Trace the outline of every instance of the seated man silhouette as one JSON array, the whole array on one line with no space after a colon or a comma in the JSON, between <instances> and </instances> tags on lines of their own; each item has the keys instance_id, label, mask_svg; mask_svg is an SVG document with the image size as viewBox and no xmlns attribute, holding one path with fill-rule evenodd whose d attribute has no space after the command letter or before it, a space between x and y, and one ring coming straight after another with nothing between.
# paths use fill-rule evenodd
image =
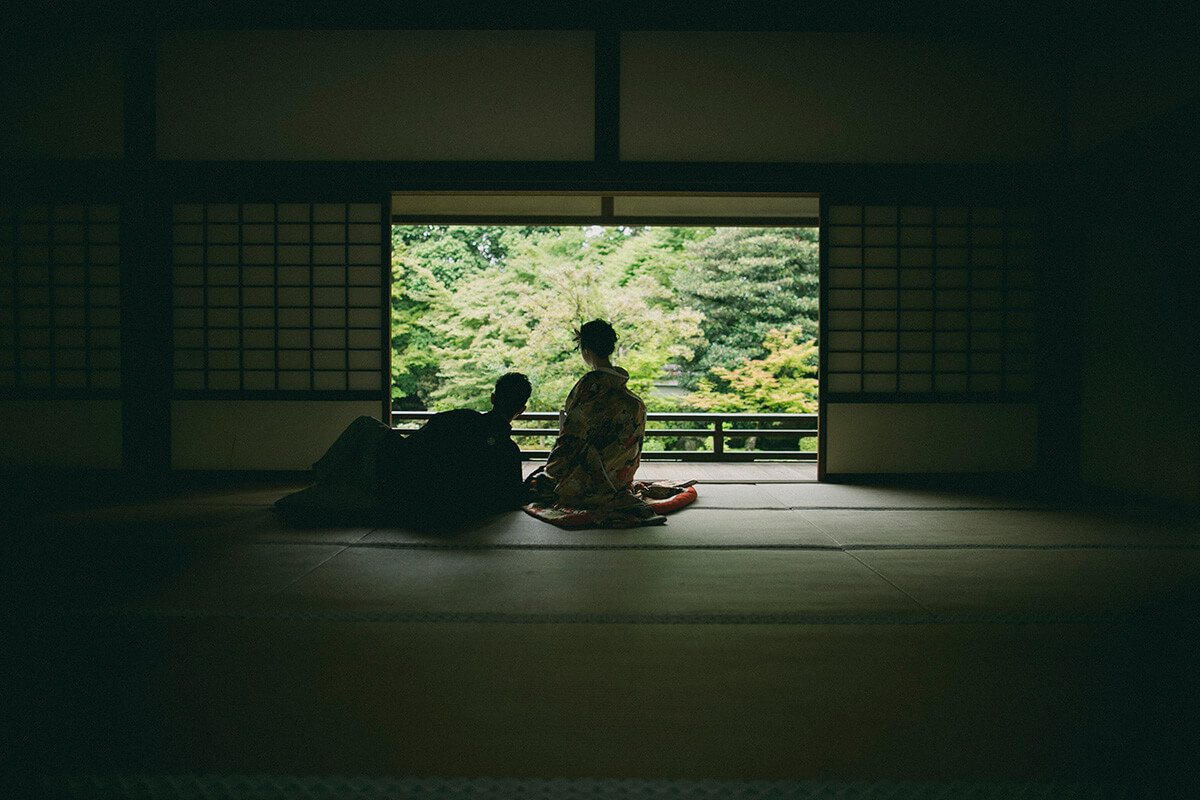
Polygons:
<instances>
[{"instance_id":1,"label":"seated man silhouette","mask_svg":"<svg viewBox=\"0 0 1200 800\"><path fill-rule=\"evenodd\" d=\"M519 508L524 500L520 450L511 438L511 421L524 410L532 389L527 378L519 373L508 373L499 379L491 396L492 410L482 413L467 408L438 413L419 429L406 435L367 415L354 420L313 466L316 485L284 497L274 507L285 520L297 524L402 524L423 527L447 527L486 515Z\"/></svg>"}]
</instances>

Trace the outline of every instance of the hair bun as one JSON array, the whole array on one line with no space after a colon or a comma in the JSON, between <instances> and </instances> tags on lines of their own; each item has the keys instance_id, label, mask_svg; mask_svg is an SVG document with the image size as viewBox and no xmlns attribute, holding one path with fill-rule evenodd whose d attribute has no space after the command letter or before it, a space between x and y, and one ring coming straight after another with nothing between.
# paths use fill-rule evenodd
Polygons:
<instances>
[{"instance_id":1,"label":"hair bun","mask_svg":"<svg viewBox=\"0 0 1200 800\"><path fill-rule=\"evenodd\" d=\"M587 349L603 357L609 357L614 350L617 339L617 334L611 325L603 320L597 319L583 325L576 334L576 338L582 348Z\"/></svg>"}]
</instances>

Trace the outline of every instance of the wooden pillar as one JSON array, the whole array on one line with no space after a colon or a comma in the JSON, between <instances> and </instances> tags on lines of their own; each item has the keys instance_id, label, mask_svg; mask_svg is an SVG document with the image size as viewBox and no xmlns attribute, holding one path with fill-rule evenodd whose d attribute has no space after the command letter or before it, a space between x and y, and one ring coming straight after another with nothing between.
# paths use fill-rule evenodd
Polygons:
<instances>
[{"instance_id":1,"label":"wooden pillar","mask_svg":"<svg viewBox=\"0 0 1200 800\"><path fill-rule=\"evenodd\" d=\"M172 359L171 334L170 207L161 190L156 168L155 71L155 42L153 30L143 29L129 33L124 57L124 194L121 206L121 276L122 460L124 471L134 486L151 492L164 484L171 469L171 438L170 401Z\"/></svg>"}]
</instances>

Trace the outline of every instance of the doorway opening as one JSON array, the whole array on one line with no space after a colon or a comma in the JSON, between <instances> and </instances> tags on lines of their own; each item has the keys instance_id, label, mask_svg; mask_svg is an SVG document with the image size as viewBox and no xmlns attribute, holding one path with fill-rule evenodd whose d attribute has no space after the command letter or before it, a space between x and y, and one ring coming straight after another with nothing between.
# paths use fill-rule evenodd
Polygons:
<instances>
[{"instance_id":1,"label":"doorway opening","mask_svg":"<svg viewBox=\"0 0 1200 800\"><path fill-rule=\"evenodd\" d=\"M546 455L557 432L557 417L568 391L584 370L573 341L574 328L593 318L609 319L620 336L614 362L630 372L630 388L646 402L648 413L644 460L735 461L816 461L818 449L818 321L819 235L816 226L624 224L442 224L425 222L392 225L391 362L393 426L416 425L436 411L467 407L485 410L494 378L510 370L528 374L534 387L528 410L514 425L514 434L528 459Z\"/></svg>"}]
</instances>

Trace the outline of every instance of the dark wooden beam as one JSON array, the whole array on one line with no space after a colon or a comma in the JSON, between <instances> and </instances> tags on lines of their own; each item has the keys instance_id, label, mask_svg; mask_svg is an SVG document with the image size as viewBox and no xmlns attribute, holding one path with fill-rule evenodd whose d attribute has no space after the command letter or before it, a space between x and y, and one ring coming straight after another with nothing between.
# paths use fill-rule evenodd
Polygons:
<instances>
[{"instance_id":1,"label":"dark wooden beam","mask_svg":"<svg viewBox=\"0 0 1200 800\"><path fill-rule=\"evenodd\" d=\"M123 197L121 204L121 332L122 466L134 484L155 491L171 470L170 396L172 375L170 205L164 185L156 178L155 87L155 48L153 34L146 30L142 36L127 39L124 64L125 146Z\"/></svg>"}]
</instances>

